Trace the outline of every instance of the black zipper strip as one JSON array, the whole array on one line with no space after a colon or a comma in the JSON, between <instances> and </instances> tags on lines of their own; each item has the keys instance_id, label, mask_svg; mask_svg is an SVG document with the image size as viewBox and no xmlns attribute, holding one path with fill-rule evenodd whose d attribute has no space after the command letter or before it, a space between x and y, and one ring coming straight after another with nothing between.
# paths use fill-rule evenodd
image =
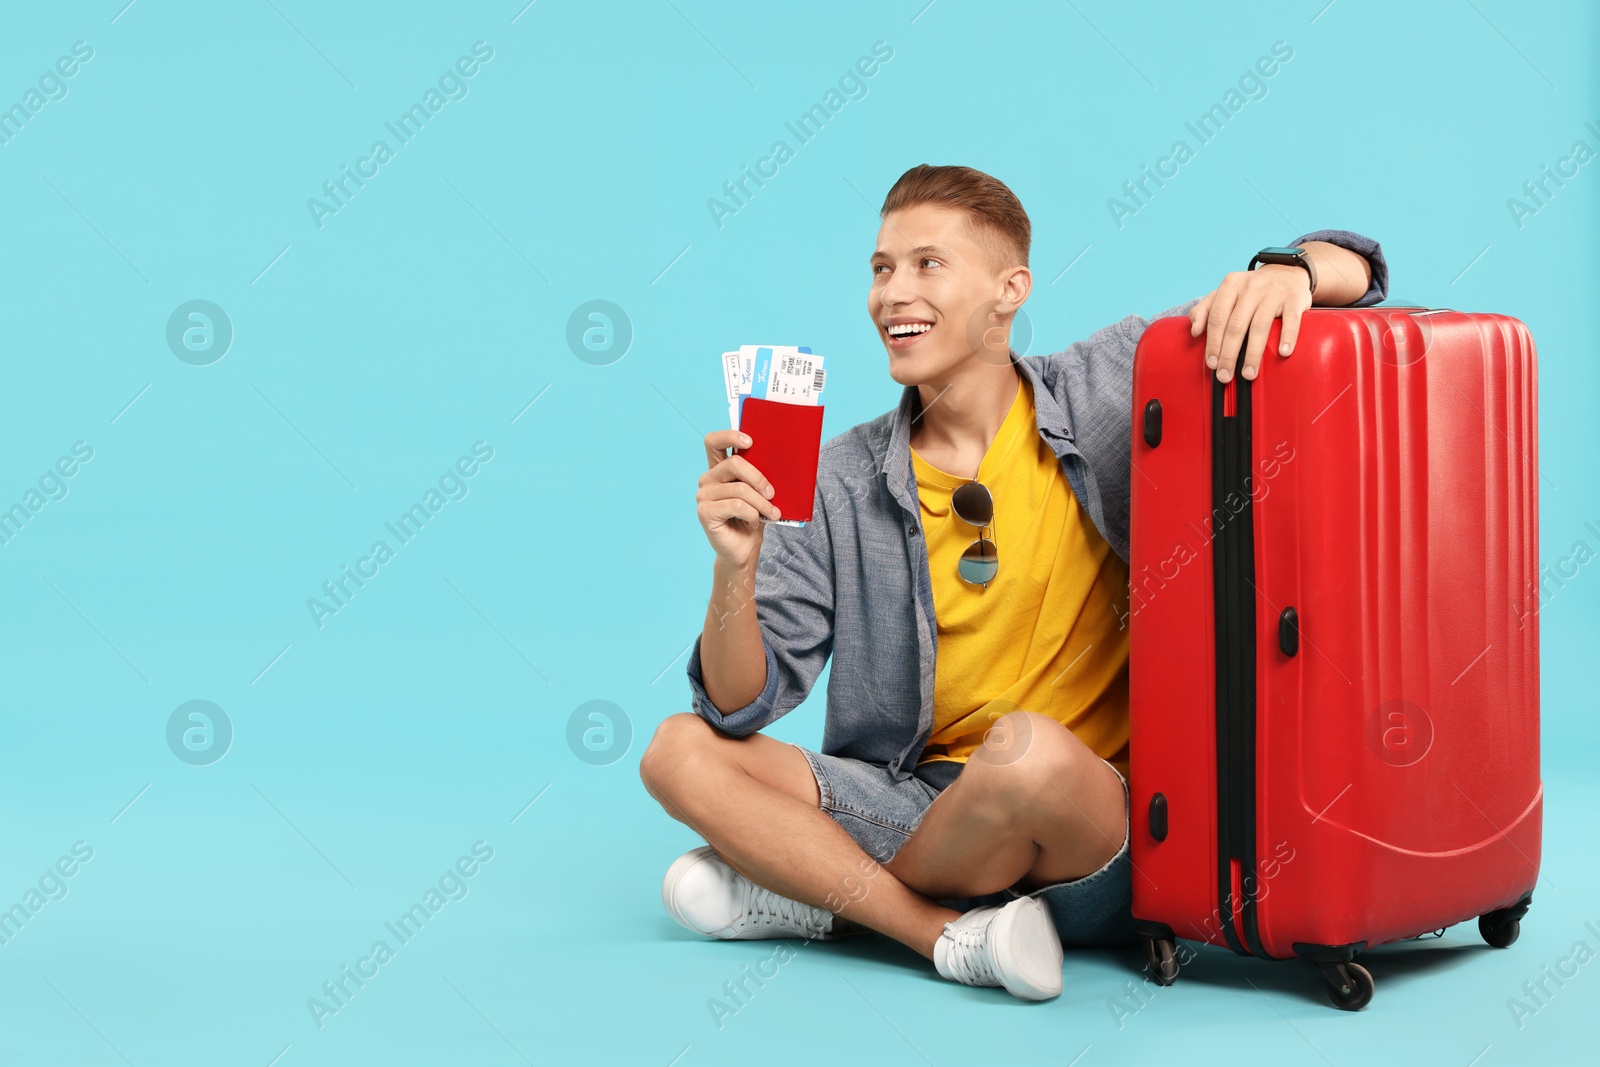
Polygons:
<instances>
[{"instance_id":1,"label":"black zipper strip","mask_svg":"<svg viewBox=\"0 0 1600 1067\"><path fill-rule=\"evenodd\" d=\"M1216 722L1219 910L1226 942L1237 953L1264 956L1256 921L1255 831L1256 729L1253 510L1250 479L1252 464L1250 381L1235 379L1235 415L1225 415L1226 385L1213 380L1212 403L1213 446L1212 473L1214 600L1216 643ZM1231 872L1235 859L1240 865L1242 900L1233 899ZM1246 941L1241 943L1233 920L1237 911Z\"/></svg>"},{"instance_id":2,"label":"black zipper strip","mask_svg":"<svg viewBox=\"0 0 1600 1067\"><path fill-rule=\"evenodd\" d=\"M1225 502L1234 419L1224 414L1226 385L1212 378L1212 496L1213 600L1214 614L1216 774L1218 917L1226 943L1235 953L1246 954L1235 930L1231 880L1232 836L1232 784L1233 780L1231 732L1233 699L1231 647L1233 624L1229 614L1232 522Z\"/></svg>"},{"instance_id":3,"label":"black zipper strip","mask_svg":"<svg viewBox=\"0 0 1600 1067\"><path fill-rule=\"evenodd\" d=\"M1246 943L1253 955L1267 958L1258 933L1257 910L1259 879L1257 864L1256 817L1257 769L1256 609L1253 522L1253 427L1252 381L1240 378L1236 384L1236 419L1237 465L1235 469L1236 486L1244 501L1235 533L1236 568L1233 577L1239 624L1234 634L1239 673L1236 765L1238 802L1235 811L1238 827L1234 843L1241 862L1244 893L1242 922Z\"/></svg>"}]
</instances>

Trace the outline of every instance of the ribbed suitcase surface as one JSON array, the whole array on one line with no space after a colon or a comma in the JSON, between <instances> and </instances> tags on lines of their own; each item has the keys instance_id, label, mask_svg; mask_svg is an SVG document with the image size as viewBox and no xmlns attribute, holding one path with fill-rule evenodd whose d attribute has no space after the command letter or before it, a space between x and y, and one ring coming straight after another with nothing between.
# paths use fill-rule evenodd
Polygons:
<instances>
[{"instance_id":1,"label":"ribbed suitcase surface","mask_svg":"<svg viewBox=\"0 0 1600 1067\"><path fill-rule=\"evenodd\" d=\"M1351 1007L1349 960L1362 949L1488 914L1483 933L1495 944L1513 937L1537 876L1540 853L1537 500L1535 350L1525 325L1509 316L1381 307L1309 310L1293 355L1276 356L1280 324L1274 324L1258 379L1218 386L1185 317L1155 321L1142 336L1135 359L1130 614L1131 771L1135 915L1154 943L1175 935L1269 958L1307 957L1323 966L1339 1006Z\"/></svg>"}]
</instances>

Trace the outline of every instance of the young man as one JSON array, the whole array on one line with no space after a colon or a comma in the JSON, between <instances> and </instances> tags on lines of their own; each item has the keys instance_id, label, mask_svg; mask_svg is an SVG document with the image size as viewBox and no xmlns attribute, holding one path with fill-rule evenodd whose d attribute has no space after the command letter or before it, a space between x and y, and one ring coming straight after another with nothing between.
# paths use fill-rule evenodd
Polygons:
<instances>
[{"instance_id":1,"label":"young man","mask_svg":"<svg viewBox=\"0 0 1600 1067\"><path fill-rule=\"evenodd\" d=\"M651 796L708 842L672 863L662 889L665 908L684 927L718 938L822 938L875 929L931 959L942 977L1041 1001L1062 991L1062 945L1133 942L1127 796L1128 548L1132 358L1147 319L1132 315L1053 355L1018 358L1009 349L1010 320L1031 292L1029 217L1004 183L971 168L921 166L904 173L884 200L867 304L894 380L906 387L898 409L828 441L821 453L814 520L801 528L761 524L779 516L763 474L730 450L751 443L736 430L706 435L707 472L699 478L698 517L715 552L712 603L687 667L696 712L668 716L641 758L641 776ZM1213 292L1160 314L1189 316L1192 336L1206 331L1205 362L1223 379L1256 376L1271 321L1282 316L1281 355L1289 354L1306 307L1375 304L1387 293L1387 268L1377 243L1347 231L1318 231L1297 241L1310 265L1273 264L1226 276ZM822 751L810 751L757 732L802 701L832 653Z\"/></svg>"}]
</instances>

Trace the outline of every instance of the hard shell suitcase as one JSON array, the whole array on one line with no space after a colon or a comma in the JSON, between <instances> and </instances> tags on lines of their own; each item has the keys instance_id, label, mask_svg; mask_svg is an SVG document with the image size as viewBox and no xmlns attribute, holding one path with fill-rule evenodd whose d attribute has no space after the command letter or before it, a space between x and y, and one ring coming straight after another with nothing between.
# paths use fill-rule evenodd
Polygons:
<instances>
[{"instance_id":1,"label":"hard shell suitcase","mask_svg":"<svg viewBox=\"0 0 1600 1067\"><path fill-rule=\"evenodd\" d=\"M1129 626L1133 908L1154 980L1167 985L1177 977L1176 938L1204 941L1265 959L1307 958L1321 969L1336 1007L1358 1010L1372 998L1373 977L1353 959L1363 950L1475 918L1490 945L1514 942L1537 880L1541 841L1535 348L1525 325L1509 316L1414 308L1308 309L1292 356L1277 356L1281 321L1273 324L1257 380L1218 384L1185 317L1155 321L1140 339L1134 365Z\"/></svg>"}]
</instances>

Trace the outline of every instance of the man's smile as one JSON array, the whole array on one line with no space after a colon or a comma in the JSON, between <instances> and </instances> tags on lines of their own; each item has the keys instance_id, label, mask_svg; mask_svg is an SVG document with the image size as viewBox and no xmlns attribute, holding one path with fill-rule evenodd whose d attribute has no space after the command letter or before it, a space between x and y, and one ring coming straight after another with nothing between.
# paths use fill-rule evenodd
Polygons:
<instances>
[{"instance_id":1,"label":"man's smile","mask_svg":"<svg viewBox=\"0 0 1600 1067\"><path fill-rule=\"evenodd\" d=\"M895 350L905 349L913 346L933 329L935 324L928 320L897 317L888 320L883 327L888 347Z\"/></svg>"}]
</instances>

